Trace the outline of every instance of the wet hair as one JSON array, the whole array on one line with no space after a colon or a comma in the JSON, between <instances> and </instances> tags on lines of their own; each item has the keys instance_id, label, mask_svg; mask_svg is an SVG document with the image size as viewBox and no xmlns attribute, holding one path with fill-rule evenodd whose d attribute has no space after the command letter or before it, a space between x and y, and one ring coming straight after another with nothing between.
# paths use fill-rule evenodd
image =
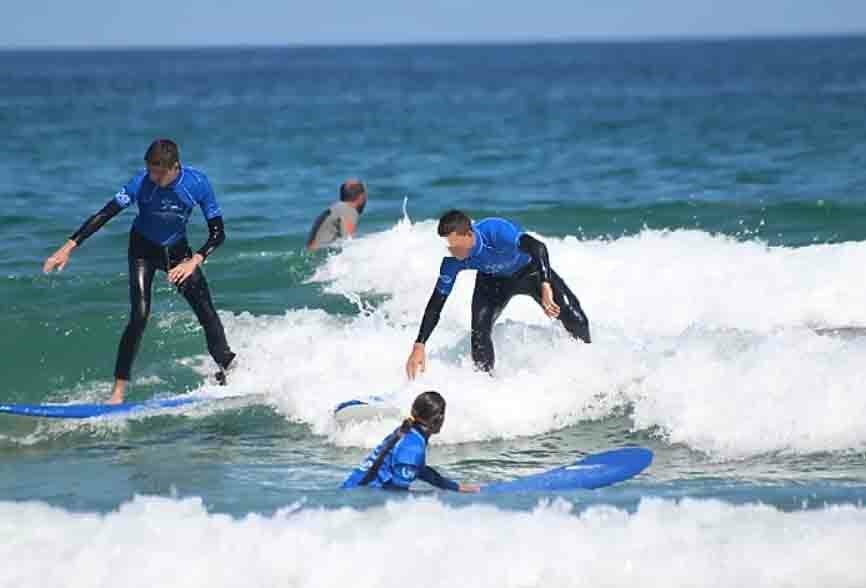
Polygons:
<instances>
[{"instance_id":1,"label":"wet hair","mask_svg":"<svg viewBox=\"0 0 866 588\"><path fill-rule=\"evenodd\" d=\"M385 459L399 441L414 427L418 427L426 437L439 432L443 423L446 404L445 400L437 391L426 391L418 396L414 400L411 411L411 416L403 421L400 426L390 435L376 459L360 482L361 487L366 485L375 478Z\"/></svg>"},{"instance_id":2,"label":"wet hair","mask_svg":"<svg viewBox=\"0 0 866 588\"><path fill-rule=\"evenodd\" d=\"M366 193L366 187L360 180L356 180L348 180L341 185L339 192L341 201L348 202L354 201Z\"/></svg>"},{"instance_id":3,"label":"wet hair","mask_svg":"<svg viewBox=\"0 0 866 588\"><path fill-rule=\"evenodd\" d=\"M144 159L147 164L164 168L172 168L180 163L179 154L179 149L176 143L172 140L163 138L153 141L148 148L145 154Z\"/></svg>"},{"instance_id":4,"label":"wet hair","mask_svg":"<svg viewBox=\"0 0 866 588\"><path fill-rule=\"evenodd\" d=\"M468 235L472 230L471 218L460 210L450 210L440 218L438 226L438 236L445 237L452 233L456 233L460 235Z\"/></svg>"}]
</instances>

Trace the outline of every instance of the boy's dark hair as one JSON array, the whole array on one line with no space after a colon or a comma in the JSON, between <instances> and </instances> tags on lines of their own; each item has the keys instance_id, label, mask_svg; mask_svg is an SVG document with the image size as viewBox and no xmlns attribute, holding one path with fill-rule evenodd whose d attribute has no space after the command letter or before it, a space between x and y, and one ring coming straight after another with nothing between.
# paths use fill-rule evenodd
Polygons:
<instances>
[{"instance_id":1,"label":"boy's dark hair","mask_svg":"<svg viewBox=\"0 0 866 588\"><path fill-rule=\"evenodd\" d=\"M146 152L144 158L145 162L148 164L165 168L172 168L180 163L179 156L179 149L176 143L169 139L157 139L151 143Z\"/></svg>"},{"instance_id":2,"label":"boy's dark hair","mask_svg":"<svg viewBox=\"0 0 866 588\"><path fill-rule=\"evenodd\" d=\"M468 235L472 230L472 226L470 217L461 211L457 210L450 210L440 218L438 226L438 236L445 237L450 234L455 232L460 235Z\"/></svg>"}]
</instances>

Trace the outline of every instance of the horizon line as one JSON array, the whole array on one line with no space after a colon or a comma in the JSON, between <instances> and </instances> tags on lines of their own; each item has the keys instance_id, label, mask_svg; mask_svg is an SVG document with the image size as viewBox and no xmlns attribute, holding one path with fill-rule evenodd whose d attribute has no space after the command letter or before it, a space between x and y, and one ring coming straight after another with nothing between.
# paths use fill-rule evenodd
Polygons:
<instances>
[{"instance_id":1,"label":"horizon line","mask_svg":"<svg viewBox=\"0 0 866 588\"><path fill-rule=\"evenodd\" d=\"M773 41L818 39L850 39L866 37L866 29L859 31L836 32L736 33L665 35L591 35L579 37L555 37L497 38L470 40L456 39L401 41L369 41L365 40L327 41L311 41L296 43L217 43L161 44L20 44L0 45L0 51L6 52L19 51L65 51L164 50L239 49L334 49L408 47L454 47L517 46L583 44L635 44L743 41Z\"/></svg>"}]
</instances>

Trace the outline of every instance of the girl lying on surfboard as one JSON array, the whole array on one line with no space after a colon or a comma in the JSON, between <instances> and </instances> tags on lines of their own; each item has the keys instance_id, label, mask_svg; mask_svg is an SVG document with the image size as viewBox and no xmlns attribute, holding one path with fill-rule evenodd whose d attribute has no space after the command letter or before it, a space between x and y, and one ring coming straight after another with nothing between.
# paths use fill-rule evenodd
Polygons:
<instances>
[{"instance_id":1,"label":"girl lying on surfboard","mask_svg":"<svg viewBox=\"0 0 866 588\"><path fill-rule=\"evenodd\" d=\"M420 479L440 489L462 492L478 492L480 488L476 485L462 484L444 477L426 464L426 453L428 441L431 435L439 433L444 422L446 402L438 392L428 391L421 394L414 400L410 416L393 432L380 443L349 476L341 486L345 489L363 486L393 490L408 490L414 479Z\"/></svg>"}]
</instances>

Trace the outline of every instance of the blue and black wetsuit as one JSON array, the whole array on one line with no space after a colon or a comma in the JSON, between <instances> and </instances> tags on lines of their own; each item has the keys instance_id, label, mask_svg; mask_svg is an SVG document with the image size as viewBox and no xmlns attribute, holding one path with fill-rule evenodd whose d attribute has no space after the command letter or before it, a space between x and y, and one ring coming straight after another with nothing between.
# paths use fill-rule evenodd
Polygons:
<instances>
[{"instance_id":1,"label":"blue and black wetsuit","mask_svg":"<svg viewBox=\"0 0 866 588\"><path fill-rule=\"evenodd\" d=\"M346 489L364 486L394 490L408 490L413 481L420 479L440 489L455 491L459 491L459 486L457 482L444 477L426 464L426 451L428 439L421 427L414 426L404 435L397 442L384 458L380 466L368 482L364 483L370 469L378 459L382 450L392 442L392 436L399 434L399 429L396 430L379 444L349 476L340 487Z\"/></svg>"},{"instance_id":2,"label":"blue and black wetsuit","mask_svg":"<svg viewBox=\"0 0 866 588\"><path fill-rule=\"evenodd\" d=\"M472 301L471 351L474 363L480 370L491 371L496 363L491 333L493 325L512 297L516 295L529 295L541 304L541 283L548 282L552 285L554 301L560 308L559 319L572 336L587 343L591 342L588 319L576 297L561 278L550 266L547 248L543 243L524 232L519 225L500 218L486 218L472 224L476 243L467 258L462 260L452 257L444 257L440 267L440 274L433 293L427 305L416 342L425 343L438 323L442 309L459 272L466 269L478 270Z\"/></svg>"},{"instance_id":3,"label":"blue and black wetsuit","mask_svg":"<svg viewBox=\"0 0 866 588\"><path fill-rule=\"evenodd\" d=\"M153 277L157 269L167 271L194 255L186 239L186 226L194 207L200 207L208 223L208 240L197 252L205 258L224 242L225 236L222 215L209 182L204 173L189 167L182 167L175 181L163 189L151 181L146 170L137 174L97 213L88 219L70 239L80 244L125 208L136 202L140 213L134 220L130 234L128 256L131 312L129 322L120 341L114 376L119 379L129 380L132 365L150 314ZM223 326L213 305L206 278L198 267L178 288L195 313L205 332L209 353L221 368L226 368L236 356L228 346Z\"/></svg>"}]
</instances>

